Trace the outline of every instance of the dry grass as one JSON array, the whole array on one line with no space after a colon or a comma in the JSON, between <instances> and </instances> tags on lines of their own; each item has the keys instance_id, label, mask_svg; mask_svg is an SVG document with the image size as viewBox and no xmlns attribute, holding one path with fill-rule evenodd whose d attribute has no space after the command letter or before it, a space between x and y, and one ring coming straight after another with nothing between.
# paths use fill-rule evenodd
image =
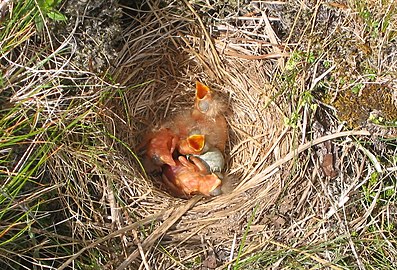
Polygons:
<instances>
[{"instance_id":1,"label":"dry grass","mask_svg":"<svg viewBox=\"0 0 397 270\"><path fill-rule=\"evenodd\" d=\"M381 123L368 121L355 130L349 130L338 120L332 103L341 92L359 88L365 84L388 85L394 92L396 64L394 59L396 15L395 4L373 1L364 7L358 0L342 3L319 1L314 3L253 1L251 5L212 5L199 1L143 1L141 7L122 6L126 17L117 59L105 74L99 75L76 68L72 59L57 54L61 48L77 48L71 33L53 54L43 58L50 61L49 66L27 68L24 82L41 85L37 78L50 82L55 87L32 94L26 85L12 95L13 103L30 111L42 103L41 115L57 127L36 140L35 147L40 141L51 142L51 148L44 153L45 159L36 176L38 186L43 185L52 191L45 198L46 204L56 200L56 205L49 209L57 213L57 219L41 240L52 238L59 245L44 246L56 263L48 268L159 269L263 269L327 268L392 269L397 257L396 244L393 235L396 225L396 139L383 139ZM221 196L213 198L194 197L188 201L174 198L162 190L159 179L145 174L136 155L137 147L145 133L193 104L193 85L197 79L210 86L227 105L226 117L229 128L226 175ZM37 265L45 260L45 254L35 250L27 255ZM15 226L8 222L0 238ZM63 94L64 86L71 87L73 93ZM63 248L64 252L53 252L52 247ZM38 232L45 231L44 225L34 229ZM0 255L11 254L0 248ZM57 48L56 42L50 42L50 47ZM33 76L44 72L47 77ZM43 193L36 189L35 197ZM11 89L12 84L9 80L6 85Z\"/></svg>"},{"instance_id":2,"label":"dry grass","mask_svg":"<svg viewBox=\"0 0 397 270\"><path fill-rule=\"evenodd\" d=\"M276 62L256 61L233 57L221 57L227 37L214 42L209 39L205 29L201 27L196 14L190 12L188 4L183 19L180 12L173 12L173 5L160 9L154 5L149 12L139 14L124 35L126 42L121 54L120 63L117 64L116 76L123 86L140 86L124 92L120 100L112 101L112 106L119 117L115 128L116 135L129 145L137 146L145 132L163 122L177 112L191 107L194 95L193 85L196 79L207 83L221 96L228 105L227 117L230 130L230 138L227 152L228 160L228 174L224 187L224 195L210 200L203 200L198 203L166 234L171 237L167 239L166 249L173 252L169 254L156 255L155 265L171 254L183 250L187 253L177 256L191 256L201 251L201 237L197 233L222 241L231 241L234 232L242 232L245 221L240 219L255 206L260 205L259 211L263 211L275 201L280 190L279 180L275 178L258 188L251 188L266 179L266 175L256 176L273 160L278 159L286 152L287 146L283 146L280 139L287 136L283 128L283 117L281 108L270 99L274 91L269 82L270 78L260 70L270 72ZM183 200L176 199L158 190L160 184L154 179L140 175L139 194L148 194L144 197L130 194L141 207L133 211L144 211L144 215L185 203ZM261 55L273 52L271 47L258 51ZM233 33L237 38L242 33ZM236 50L226 47L231 53Z\"/></svg>"}]
</instances>

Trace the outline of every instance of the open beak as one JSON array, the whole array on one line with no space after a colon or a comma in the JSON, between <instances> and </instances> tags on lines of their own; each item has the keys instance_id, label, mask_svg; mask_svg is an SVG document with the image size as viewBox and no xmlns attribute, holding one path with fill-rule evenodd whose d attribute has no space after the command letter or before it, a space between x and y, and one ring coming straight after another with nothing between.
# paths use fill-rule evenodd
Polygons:
<instances>
[{"instance_id":1,"label":"open beak","mask_svg":"<svg viewBox=\"0 0 397 270\"><path fill-rule=\"evenodd\" d=\"M196 99L197 99L201 100L205 98L210 91L209 87L198 81L196 81Z\"/></svg>"},{"instance_id":2,"label":"open beak","mask_svg":"<svg viewBox=\"0 0 397 270\"><path fill-rule=\"evenodd\" d=\"M195 154L193 155L201 154L205 146L205 136L201 134L193 134L195 135L191 135L184 140L180 141L178 151L179 149L180 154L184 155L188 155Z\"/></svg>"},{"instance_id":3,"label":"open beak","mask_svg":"<svg viewBox=\"0 0 397 270\"><path fill-rule=\"evenodd\" d=\"M205 136L200 134L196 134L198 135L192 135L187 138L187 141L189 145L193 150L197 152L201 152L203 150L205 143Z\"/></svg>"},{"instance_id":4,"label":"open beak","mask_svg":"<svg viewBox=\"0 0 397 270\"><path fill-rule=\"evenodd\" d=\"M211 96L211 92L208 86L205 85L198 81L196 83L196 100L195 102L197 109L201 111L202 112L206 112L208 111L210 106L210 102L212 98Z\"/></svg>"}]
</instances>

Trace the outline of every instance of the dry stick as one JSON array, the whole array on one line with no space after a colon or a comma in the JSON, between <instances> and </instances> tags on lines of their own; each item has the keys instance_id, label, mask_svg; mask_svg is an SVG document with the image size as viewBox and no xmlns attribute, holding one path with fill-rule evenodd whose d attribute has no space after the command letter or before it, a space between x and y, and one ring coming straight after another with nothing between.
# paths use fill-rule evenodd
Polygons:
<instances>
[{"instance_id":1,"label":"dry stick","mask_svg":"<svg viewBox=\"0 0 397 270\"><path fill-rule=\"evenodd\" d=\"M236 243L237 238L237 234L235 233L234 232L234 236L231 248L230 254L229 261L233 261L234 251ZM229 264L227 269L230 270L232 265L231 263Z\"/></svg>"},{"instance_id":2,"label":"dry stick","mask_svg":"<svg viewBox=\"0 0 397 270\"><path fill-rule=\"evenodd\" d=\"M183 1L185 4L187 6L197 19L199 23L199 24L202 29L209 44L211 48L212 53L215 59L214 67L217 73L219 79L219 75L221 74L220 70L220 68L223 73L222 75L225 74L225 70L223 68L222 62L216 49L210 35L206 29L206 28L203 22L200 17L191 5L187 0L183 0Z\"/></svg>"},{"instance_id":3,"label":"dry stick","mask_svg":"<svg viewBox=\"0 0 397 270\"><path fill-rule=\"evenodd\" d=\"M249 181L245 181L241 182L235 190L242 191L248 190L250 188L255 185L258 185L261 181L257 178L263 177L285 163L289 161L295 157L299 154L315 145L322 143L326 141L341 137L350 136L369 136L372 134L366 130L353 130L351 131L339 132L321 137L300 146L295 150L292 151L283 158L274 163L268 167L263 171Z\"/></svg>"},{"instance_id":4,"label":"dry stick","mask_svg":"<svg viewBox=\"0 0 397 270\"><path fill-rule=\"evenodd\" d=\"M212 70L209 65L208 65L200 54L195 51L193 47L189 44L188 40L181 34L179 33L180 38L184 41L186 45L190 50L190 52L196 56L199 60L202 65L206 68L208 72L212 73L212 76L215 77L217 76Z\"/></svg>"},{"instance_id":5,"label":"dry stick","mask_svg":"<svg viewBox=\"0 0 397 270\"><path fill-rule=\"evenodd\" d=\"M155 243L155 241L165 234L172 225L176 222L192 207L201 199L204 197L200 195L201 196L196 196L189 200L185 205L181 206L160 226L149 236L146 238L142 244L142 248L147 248ZM129 257L115 270L120 270L124 269L129 266L130 263L137 258L139 254L139 250L136 249L134 252L129 255Z\"/></svg>"},{"instance_id":6,"label":"dry stick","mask_svg":"<svg viewBox=\"0 0 397 270\"><path fill-rule=\"evenodd\" d=\"M229 56L250 60L254 60L271 59L276 59L284 57L287 57L291 54L287 53L272 53L261 55L249 55L241 54L231 51L225 51L225 54Z\"/></svg>"},{"instance_id":7,"label":"dry stick","mask_svg":"<svg viewBox=\"0 0 397 270\"><path fill-rule=\"evenodd\" d=\"M269 149L260 162L258 162L258 163L250 173L249 173L247 178L253 175L259 168L263 166L266 160L274 150L277 146L278 144L286 134L288 132L289 128L287 126L278 137L277 139L270 149Z\"/></svg>"},{"instance_id":8,"label":"dry stick","mask_svg":"<svg viewBox=\"0 0 397 270\"><path fill-rule=\"evenodd\" d=\"M157 20L161 25L161 26L165 28L163 21L162 21L160 16L159 16L158 12L161 12L161 9L156 10L154 9L152 3L151 5L150 1L145 2L148 4L151 10L155 16ZM175 47L178 47L176 42L174 38L173 38L171 34L170 37L172 43L173 43Z\"/></svg>"},{"instance_id":9,"label":"dry stick","mask_svg":"<svg viewBox=\"0 0 397 270\"><path fill-rule=\"evenodd\" d=\"M148 224L156 220L162 220L166 217L169 216L174 209L170 209L166 211L161 211L158 213L152 215L132 224L125 227L116 231L115 231L108 235L95 241L89 245L83 248L78 252L72 256L64 263L57 270L61 270L65 268L74 260L84 252L89 249L93 248L102 243L106 241L124 233L130 230L132 230L144 225Z\"/></svg>"},{"instance_id":10,"label":"dry stick","mask_svg":"<svg viewBox=\"0 0 397 270\"><path fill-rule=\"evenodd\" d=\"M142 245L138 237L137 231L135 230L133 230L133 232L134 240L137 246L142 259L144 265L146 270L150 270L150 268L146 259L145 253L142 247Z\"/></svg>"},{"instance_id":11,"label":"dry stick","mask_svg":"<svg viewBox=\"0 0 397 270\"><path fill-rule=\"evenodd\" d=\"M272 44L277 44L274 46L273 47L273 52L276 54L281 55L283 54L281 50L276 46L279 44L275 33L265 12L263 10L262 13L262 19L264 19L265 23L265 31L269 37L269 39ZM285 63L284 59L281 56L278 60L278 65L282 68L280 69L284 69Z\"/></svg>"},{"instance_id":12,"label":"dry stick","mask_svg":"<svg viewBox=\"0 0 397 270\"><path fill-rule=\"evenodd\" d=\"M117 226L118 221L119 211L117 207L116 201L115 197L110 180L108 180L105 188L105 192L103 193L107 194L107 198L109 203L110 209L111 214L112 226Z\"/></svg>"},{"instance_id":13,"label":"dry stick","mask_svg":"<svg viewBox=\"0 0 397 270\"><path fill-rule=\"evenodd\" d=\"M206 224L205 224L201 226L196 230L186 237L181 241L174 247L169 251L170 254L181 245L187 241L194 236L198 235L199 232L210 224L210 223ZM175 234L175 231L174 232Z\"/></svg>"},{"instance_id":14,"label":"dry stick","mask_svg":"<svg viewBox=\"0 0 397 270\"><path fill-rule=\"evenodd\" d=\"M222 66L220 58L216 49L212 41L211 37L206 29L206 28L200 17L187 0L183 0L183 1L185 4L191 11L197 19L209 43L217 64L220 66ZM217 69L217 66L216 67Z\"/></svg>"}]
</instances>

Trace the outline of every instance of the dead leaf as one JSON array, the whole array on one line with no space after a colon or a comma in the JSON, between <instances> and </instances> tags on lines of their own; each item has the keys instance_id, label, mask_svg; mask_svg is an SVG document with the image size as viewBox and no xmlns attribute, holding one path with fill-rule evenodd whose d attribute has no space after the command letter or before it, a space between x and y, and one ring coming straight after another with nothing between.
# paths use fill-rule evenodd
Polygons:
<instances>
[{"instance_id":1,"label":"dead leaf","mask_svg":"<svg viewBox=\"0 0 397 270\"><path fill-rule=\"evenodd\" d=\"M332 178L337 176L337 173L335 169L334 168L334 161L333 154L329 153L323 156L323 161L321 165L321 167L323 170L326 176L330 177Z\"/></svg>"}]
</instances>

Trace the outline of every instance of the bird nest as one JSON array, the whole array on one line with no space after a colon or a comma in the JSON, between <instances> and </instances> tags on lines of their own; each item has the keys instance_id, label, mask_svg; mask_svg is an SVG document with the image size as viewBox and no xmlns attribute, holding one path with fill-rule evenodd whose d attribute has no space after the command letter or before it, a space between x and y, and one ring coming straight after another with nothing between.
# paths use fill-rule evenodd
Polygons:
<instances>
[{"instance_id":1,"label":"bird nest","mask_svg":"<svg viewBox=\"0 0 397 270\"><path fill-rule=\"evenodd\" d=\"M256 11L261 21L244 18L216 22L217 29L206 26L198 12L199 8L186 1L180 6L152 1L138 8L123 7L129 16L126 20L117 59L105 80L95 77L90 103L80 103L80 109L92 106L95 113L84 114L74 132L66 134L70 139L54 155L51 166L51 174L60 187L64 207L76 221L70 223L70 229L77 239L82 239L81 249L73 254L59 269L63 269L85 252L95 248L103 253L106 262L103 267L119 269L155 266L158 270L187 266L223 267L257 251L286 249L320 263L327 263L319 257L288 247L336 238L344 229L337 226L341 219L336 210L349 200L348 194L358 185L366 152L357 149L350 139L336 145L329 140L353 135L370 135L366 130L338 132L335 119L327 108L309 107L304 82L298 88L296 82L305 80L304 76L290 75L293 65L284 61L287 54L282 50L272 22L265 12ZM224 104L229 136L226 147L226 163L221 195L214 197L195 196L188 200L172 196L163 187L161 178L146 174L139 156L139 147L147 133L159 127L181 112L192 109L194 101L196 80L208 85ZM364 211L353 206L345 207L351 215L345 216L351 228L359 229L365 218ZM303 154L308 149L313 150L309 155ZM337 177L337 172L347 171ZM271 17L273 22L279 18Z\"/></svg>"},{"instance_id":2,"label":"bird nest","mask_svg":"<svg viewBox=\"0 0 397 270\"><path fill-rule=\"evenodd\" d=\"M108 106L115 114L111 129L128 147L122 146L120 150L124 152L132 173L121 183L117 185L121 196L126 199L131 207L125 208L134 215L143 218L180 206L179 212L166 213L173 224L163 223L167 228L167 242L177 244L174 248L193 254L200 250L201 238L215 239L219 243L233 239L235 233L242 231L246 223L247 214L255 208L257 213L261 213L274 204L280 193L282 172L278 170L278 165L268 168L289 152L288 137L284 129L283 104L276 103L274 99L277 91L272 85L270 75L280 62L280 49L268 40L268 46L260 47L261 43L251 40L252 44L256 44L257 53L229 43L232 39L239 40L244 35L237 31L231 34L221 33L215 37L209 33L197 13L187 4L184 17L171 6L165 8L151 7L148 11L134 14L135 18L123 34L125 42L115 69L115 77L122 87L120 96L112 100ZM227 143L225 177L222 184L223 195L210 198L197 196L188 201L176 198L161 189L161 181L155 177L146 175L136 155L138 147L147 133L170 119L180 111L185 111L193 106L195 92L194 87L197 80L205 83L219 96L226 105L225 117L228 124L229 139ZM275 39L273 29L268 25L266 32Z\"/></svg>"}]
</instances>

